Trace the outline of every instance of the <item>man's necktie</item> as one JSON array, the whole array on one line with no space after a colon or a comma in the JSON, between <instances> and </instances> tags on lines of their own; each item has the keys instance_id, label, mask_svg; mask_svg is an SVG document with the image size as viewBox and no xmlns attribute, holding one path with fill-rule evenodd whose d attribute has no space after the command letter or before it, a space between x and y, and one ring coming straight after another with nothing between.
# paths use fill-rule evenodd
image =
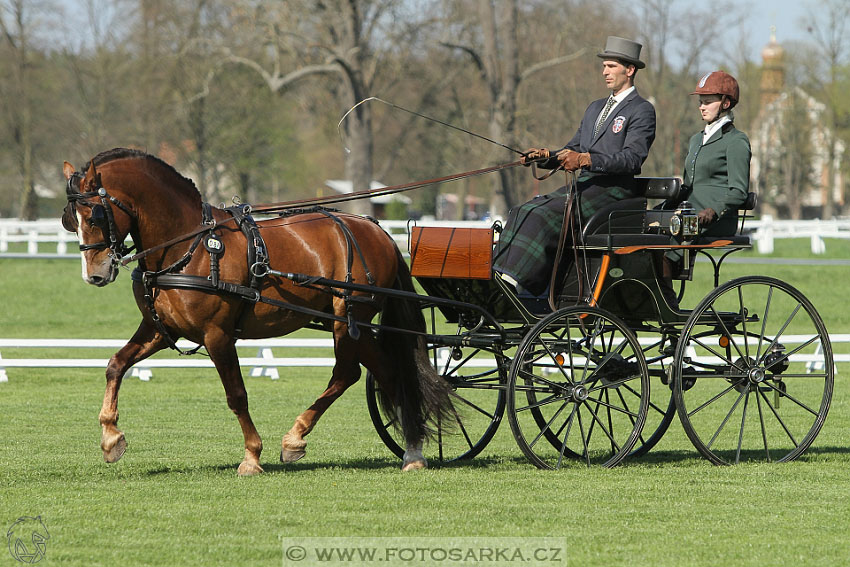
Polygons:
<instances>
[{"instance_id":1,"label":"man's necktie","mask_svg":"<svg viewBox=\"0 0 850 567\"><path fill-rule=\"evenodd\" d=\"M593 137L595 138L608 116L609 113L615 102L613 95L609 97L607 102L594 127L593 133Z\"/></svg>"}]
</instances>

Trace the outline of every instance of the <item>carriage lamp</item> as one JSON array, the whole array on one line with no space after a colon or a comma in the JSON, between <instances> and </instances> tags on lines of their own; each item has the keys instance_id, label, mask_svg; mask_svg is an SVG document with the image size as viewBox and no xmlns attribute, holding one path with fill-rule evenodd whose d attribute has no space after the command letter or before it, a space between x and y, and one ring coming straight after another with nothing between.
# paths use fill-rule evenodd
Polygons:
<instances>
[{"instance_id":1,"label":"carriage lamp","mask_svg":"<svg viewBox=\"0 0 850 567\"><path fill-rule=\"evenodd\" d=\"M683 237L697 236L699 227L697 214L691 203L688 200L681 203L676 216L680 217L680 229Z\"/></svg>"}]
</instances>

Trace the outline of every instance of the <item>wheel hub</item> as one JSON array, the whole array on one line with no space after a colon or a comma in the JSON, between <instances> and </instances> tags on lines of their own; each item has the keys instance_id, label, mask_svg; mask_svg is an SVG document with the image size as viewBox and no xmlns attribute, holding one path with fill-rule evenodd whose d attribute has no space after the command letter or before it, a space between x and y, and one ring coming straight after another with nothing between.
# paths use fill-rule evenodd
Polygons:
<instances>
[{"instance_id":1,"label":"wheel hub","mask_svg":"<svg viewBox=\"0 0 850 567\"><path fill-rule=\"evenodd\" d=\"M589 397L589 393L587 389L582 385L578 385L573 388L571 395L573 401L577 402L581 402L585 401Z\"/></svg>"},{"instance_id":2,"label":"wheel hub","mask_svg":"<svg viewBox=\"0 0 850 567\"><path fill-rule=\"evenodd\" d=\"M759 384L765 380L766 376L766 370L762 367L758 366L751 368L748 372L748 378L751 384Z\"/></svg>"}]
</instances>

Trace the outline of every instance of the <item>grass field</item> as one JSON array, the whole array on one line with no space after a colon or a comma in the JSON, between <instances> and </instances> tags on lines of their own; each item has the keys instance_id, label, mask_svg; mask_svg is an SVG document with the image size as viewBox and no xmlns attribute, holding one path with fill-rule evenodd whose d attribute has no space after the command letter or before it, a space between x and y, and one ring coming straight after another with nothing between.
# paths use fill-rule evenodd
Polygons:
<instances>
[{"instance_id":1,"label":"grass field","mask_svg":"<svg viewBox=\"0 0 850 567\"><path fill-rule=\"evenodd\" d=\"M264 475L243 480L234 473L242 455L242 435L225 402L222 387L212 371L159 370L150 384L127 378L121 391L121 425L130 446L121 462L108 466L100 457L98 413L104 388L101 370L9 370L10 383L0 384L0 529L8 528L21 516L40 516L50 533L43 565L308 565L285 560L282 538L329 536L428 536L439 542L464 535L494 538L559 538L568 565L847 565L850 561L847 520L850 515L850 396L843 380L850 367L839 365L830 417L811 449L794 463L712 467L695 452L677 421L650 455L611 470L574 465L559 471L538 471L519 453L506 422L480 458L406 475L371 427L362 382L339 400L310 435L307 458L291 466L277 463L280 439L293 420L325 388L327 369L303 369L282 374L281 380L248 379L252 416L265 442ZM75 261L0 260L0 337L130 337L140 318L129 292L129 274L123 272L116 283L100 290L83 284ZM725 278L757 273L788 280L814 302L831 333L850 333L850 313L844 308L843 283L850 274L848 266L793 266L778 264L760 265L730 264L723 269ZM691 289L694 304L712 285L701 275ZM0 566L18 563L0 549Z\"/></svg>"}]
</instances>

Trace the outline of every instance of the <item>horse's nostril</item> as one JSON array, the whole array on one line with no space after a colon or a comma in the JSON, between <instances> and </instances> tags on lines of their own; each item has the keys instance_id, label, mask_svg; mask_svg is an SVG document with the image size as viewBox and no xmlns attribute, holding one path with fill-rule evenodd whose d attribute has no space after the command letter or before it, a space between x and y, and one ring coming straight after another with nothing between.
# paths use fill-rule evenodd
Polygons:
<instances>
[{"instance_id":1,"label":"horse's nostril","mask_svg":"<svg viewBox=\"0 0 850 567\"><path fill-rule=\"evenodd\" d=\"M100 286L104 285L104 278L101 276L94 275L89 277L89 283L93 285Z\"/></svg>"}]
</instances>

